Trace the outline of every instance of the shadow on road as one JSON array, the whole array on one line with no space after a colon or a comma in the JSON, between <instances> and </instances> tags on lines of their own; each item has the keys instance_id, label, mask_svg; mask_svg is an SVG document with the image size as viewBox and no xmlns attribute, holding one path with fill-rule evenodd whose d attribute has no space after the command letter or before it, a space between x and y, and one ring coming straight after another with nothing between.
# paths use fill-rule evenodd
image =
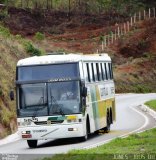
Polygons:
<instances>
[{"instance_id":1,"label":"shadow on road","mask_svg":"<svg viewBox=\"0 0 156 160\"><path fill-rule=\"evenodd\" d=\"M71 145L69 144L73 145L71 144L84 143L86 142L83 142L79 139L81 138L65 138L61 139L58 139L42 143L37 146L37 148L41 148L48 147L56 146L54 147L58 146ZM93 140L95 138L99 136L99 134L97 133L92 133L94 134L90 134L87 141Z\"/></svg>"}]
</instances>

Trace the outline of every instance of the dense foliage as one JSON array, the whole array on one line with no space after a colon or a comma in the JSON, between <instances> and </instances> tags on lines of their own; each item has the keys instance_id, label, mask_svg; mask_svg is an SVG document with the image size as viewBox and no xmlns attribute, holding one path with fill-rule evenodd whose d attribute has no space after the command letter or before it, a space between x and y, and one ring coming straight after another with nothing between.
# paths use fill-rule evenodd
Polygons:
<instances>
[{"instance_id":1,"label":"dense foliage","mask_svg":"<svg viewBox=\"0 0 156 160\"><path fill-rule=\"evenodd\" d=\"M94 14L95 13L101 14L107 12L115 12L121 14L125 13L126 14L132 14L138 10L143 9L147 7L152 7L156 5L156 4L155 0L84 0L86 1L82 0L0 0L0 3L5 3L6 5L19 7L22 8L41 9L47 9L51 10L58 11L58 10L63 12L74 13Z\"/></svg>"}]
</instances>

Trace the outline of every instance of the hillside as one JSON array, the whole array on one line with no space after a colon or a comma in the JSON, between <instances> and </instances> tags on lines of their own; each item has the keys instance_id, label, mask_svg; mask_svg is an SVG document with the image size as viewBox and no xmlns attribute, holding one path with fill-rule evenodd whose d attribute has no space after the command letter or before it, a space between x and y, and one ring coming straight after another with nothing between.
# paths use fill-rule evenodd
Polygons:
<instances>
[{"instance_id":1,"label":"hillside","mask_svg":"<svg viewBox=\"0 0 156 160\"><path fill-rule=\"evenodd\" d=\"M14 88L16 64L19 59L34 55L41 55L43 51L48 52L56 51L77 52L87 54L95 53L101 44L101 40L105 34L108 34L114 26L128 20L129 19L128 15L119 14L115 12L111 13L93 14L71 14L69 20L69 16L63 12L51 12L45 11L44 14L39 14L33 10L20 9L9 6L7 14L5 9L1 9L0 20L0 93L0 138L5 136L16 130L16 115L15 102L11 102L9 99L9 91ZM114 66L114 77L116 84L116 93L131 92L136 92L140 93L145 92L156 92L156 25L156 19L148 19L135 24L135 29L124 35L114 43L104 49L112 58Z\"/></svg>"},{"instance_id":2,"label":"hillside","mask_svg":"<svg viewBox=\"0 0 156 160\"><path fill-rule=\"evenodd\" d=\"M33 46L30 41L24 39L19 35L15 35L17 36L12 35L9 30L5 28L0 24L0 138L5 136L16 130L16 114L15 101L11 102L9 96L9 94L12 89L15 90L15 80L16 64L19 59L20 59L40 53L40 51Z\"/></svg>"},{"instance_id":3,"label":"hillside","mask_svg":"<svg viewBox=\"0 0 156 160\"><path fill-rule=\"evenodd\" d=\"M115 75L115 79L117 86L118 93L119 92L123 92L125 89L125 92L156 92L156 67L155 69L156 63L156 19L151 19L153 20L147 20L142 22L137 25L137 29L133 31L124 37L121 38L115 46L111 46L111 47L115 54L114 57L115 67L114 71Z\"/></svg>"},{"instance_id":4,"label":"hillside","mask_svg":"<svg viewBox=\"0 0 156 160\"><path fill-rule=\"evenodd\" d=\"M34 11L30 12L20 9L10 8L9 11L10 16L5 20L5 25L10 28L13 34L21 34L26 37L33 40L37 46L41 46L46 52L58 51L73 52L77 52L87 54L95 53L100 47L103 36L110 33L111 29L118 23L119 24L129 19L129 17L113 13L109 16L107 13L100 15L71 15L70 20L68 19L67 15L60 12L46 12L45 17L39 17L41 21L39 21L33 17L37 14ZM156 68L155 70L156 58L156 19L146 19L135 24L135 28L105 49L112 58L114 63L114 73L116 85L116 92L156 92L155 82L156 76ZM36 33L40 33L41 39L36 39Z\"/></svg>"},{"instance_id":5,"label":"hillside","mask_svg":"<svg viewBox=\"0 0 156 160\"><path fill-rule=\"evenodd\" d=\"M15 79L15 68L17 60L23 57L26 55L18 41L12 39L13 37L11 39L9 31L1 26L0 27L0 72L0 137L4 137L5 136L12 131L14 131L16 126L16 121L15 116L16 118L15 107L15 102L10 102L9 97L9 90L10 90L16 86L14 85Z\"/></svg>"}]
</instances>

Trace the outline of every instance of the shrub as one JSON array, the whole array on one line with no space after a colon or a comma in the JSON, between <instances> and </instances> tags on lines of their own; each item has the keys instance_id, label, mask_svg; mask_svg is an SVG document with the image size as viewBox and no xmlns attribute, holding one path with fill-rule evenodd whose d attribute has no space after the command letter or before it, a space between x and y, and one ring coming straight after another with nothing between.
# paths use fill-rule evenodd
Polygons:
<instances>
[{"instance_id":1,"label":"shrub","mask_svg":"<svg viewBox=\"0 0 156 160\"><path fill-rule=\"evenodd\" d=\"M105 38L102 34L99 38L100 42L104 41Z\"/></svg>"},{"instance_id":2,"label":"shrub","mask_svg":"<svg viewBox=\"0 0 156 160\"><path fill-rule=\"evenodd\" d=\"M18 40L22 40L22 36L17 34L16 36L15 34L16 39Z\"/></svg>"},{"instance_id":3,"label":"shrub","mask_svg":"<svg viewBox=\"0 0 156 160\"><path fill-rule=\"evenodd\" d=\"M0 13L0 20L4 20L8 15L8 11L5 9L3 10L1 10ZM1 2L0 1L0 3L1 3Z\"/></svg>"},{"instance_id":4,"label":"shrub","mask_svg":"<svg viewBox=\"0 0 156 160\"><path fill-rule=\"evenodd\" d=\"M26 42L25 45L26 52L29 53L34 56L38 56L42 55L42 53L39 49L34 47L31 43L32 42Z\"/></svg>"},{"instance_id":5,"label":"shrub","mask_svg":"<svg viewBox=\"0 0 156 160\"><path fill-rule=\"evenodd\" d=\"M38 31L35 35L35 39L38 40L44 40L45 36L43 33L39 32Z\"/></svg>"},{"instance_id":6,"label":"shrub","mask_svg":"<svg viewBox=\"0 0 156 160\"><path fill-rule=\"evenodd\" d=\"M11 35L10 31L8 31L10 30L2 26L0 26L0 34L1 34L6 37L10 37Z\"/></svg>"},{"instance_id":7,"label":"shrub","mask_svg":"<svg viewBox=\"0 0 156 160\"><path fill-rule=\"evenodd\" d=\"M143 39L139 41L138 44L138 48L141 49L146 49L148 45L147 41Z\"/></svg>"}]
</instances>

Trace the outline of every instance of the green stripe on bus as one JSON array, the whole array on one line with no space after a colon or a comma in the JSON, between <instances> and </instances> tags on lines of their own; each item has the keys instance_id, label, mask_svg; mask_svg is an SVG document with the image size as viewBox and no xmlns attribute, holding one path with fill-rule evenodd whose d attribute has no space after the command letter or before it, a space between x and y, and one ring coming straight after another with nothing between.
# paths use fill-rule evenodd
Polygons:
<instances>
[{"instance_id":1,"label":"green stripe on bus","mask_svg":"<svg viewBox=\"0 0 156 160\"><path fill-rule=\"evenodd\" d=\"M48 117L48 120L57 120L55 121L60 120L65 120L67 118L64 116L55 116L53 117Z\"/></svg>"},{"instance_id":2,"label":"green stripe on bus","mask_svg":"<svg viewBox=\"0 0 156 160\"><path fill-rule=\"evenodd\" d=\"M92 86L91 89L91 97L93 104L92 102L93 114L95 122L95 128L98 129L99 128L99 124L98 120L99 118L99 114L97 102L97 100L96 96L97 98L96 94L96 90L95 86Z\"/></svg>"}]
</instances>

